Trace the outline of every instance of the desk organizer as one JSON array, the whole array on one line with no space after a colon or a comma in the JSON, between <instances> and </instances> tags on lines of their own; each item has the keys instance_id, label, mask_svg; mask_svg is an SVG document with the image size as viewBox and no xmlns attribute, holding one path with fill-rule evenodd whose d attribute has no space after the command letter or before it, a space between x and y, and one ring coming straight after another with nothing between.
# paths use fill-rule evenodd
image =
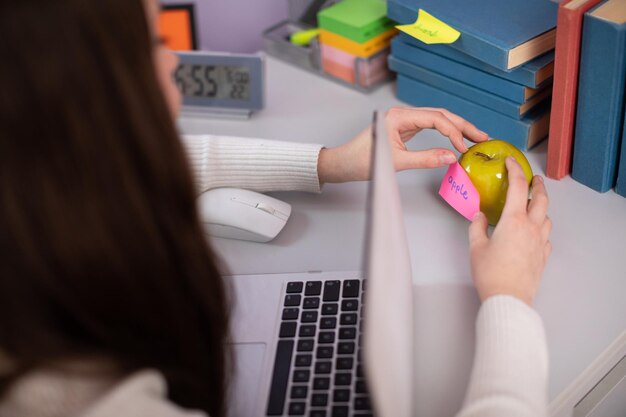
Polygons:
<instances>
[{"instance_id":1,"label":"desk organizer","mask_svg":"<svg viewBox=\"0 0 626 417\"><path fill-rule=\"evenodd\" d=\"M386 63L389 49L385 49L367 58L354 57L338 49L325 45L321 45L316 38L307 46L300 46L292 44L289 40L291 33L312 28L307 25L285 20L267 29L263 34L265 52L286 62L325 78L354 89L366 93L372 91L393 77L393 73L388 70Z\"/></svg>"}]
</instances>

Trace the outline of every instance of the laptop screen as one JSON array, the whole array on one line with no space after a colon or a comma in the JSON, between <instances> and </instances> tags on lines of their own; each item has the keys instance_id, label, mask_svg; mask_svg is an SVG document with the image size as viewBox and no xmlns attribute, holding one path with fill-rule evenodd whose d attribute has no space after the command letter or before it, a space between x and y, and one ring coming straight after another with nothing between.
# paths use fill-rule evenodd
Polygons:
<instances>
[{"instance_id":1,"label":"laptop screen","mask_svg":"<svg viewBox=\"0 0 626 417\"><path fill-rule=\"evenodd\" d=\"M389 142L384 112L376 111L374 115L372 130L373 139L372 164L372 177L369 194L368 233L365 254L365 268L368 287L364 304L364 344L365 370L375 415L382 417L408 417L412 415L413 377L413 343L414 339L412 273L400 195Z\"/></svg>"}]
</instances>

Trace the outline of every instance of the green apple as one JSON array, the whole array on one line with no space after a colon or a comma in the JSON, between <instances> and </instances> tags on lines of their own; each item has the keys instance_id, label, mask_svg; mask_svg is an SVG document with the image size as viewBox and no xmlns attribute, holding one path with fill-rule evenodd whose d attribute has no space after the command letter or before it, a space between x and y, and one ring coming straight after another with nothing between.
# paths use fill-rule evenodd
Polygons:
<instances>
[{"instance_id":1,"label":"green apple","mask_svg":"<svg viewBox=\"0 0 626 417\"><path fill-rule=\"evenodd\" d=\"M532 169L524 154L513 145L504 141L495 139L475 144L470 149L460 157L459 163L464 169L480 195L480 209L487 217L489 224L496 225L500 218L505 203L508 186L508 177L505 162L506 157L513 156L521 166L530 185L533 176Z\"/></svg>"}]
</instances>

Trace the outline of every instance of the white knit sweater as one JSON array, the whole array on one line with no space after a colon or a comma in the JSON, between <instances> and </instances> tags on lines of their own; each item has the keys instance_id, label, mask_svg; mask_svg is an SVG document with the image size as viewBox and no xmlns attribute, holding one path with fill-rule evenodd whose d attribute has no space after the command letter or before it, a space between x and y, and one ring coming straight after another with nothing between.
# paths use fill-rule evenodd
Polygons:
<instances>
[{"instance_id":1,"label":"white knit sweater","mask_svg":"<svg viewBox=\"0 0 626 417\"><path fill-rule=\"evenodd\" d=\"M246 138L203 135L201 136L184 136L183 140L199 191L203 192L211 188L231 186L260 192L279 191L302 191L320 193L320 185L317 172L318 157L322 145L295 143Z\"/></svg>"},{"instance_id":2,"label":"white knit sweater","mask_svg":"<svg viewBox=\"0 0 626 417\"><path fill-rule=\"evenodd\" d=\"M494 296L485 301L479 311L476 322L476 346L473 370L464 405L456 417L545 417L547 408L547 349L542 320L536 312L518 299L508 296ZM18 380L0 401L0 417L63 417L72 416L95 417L202 417L204 413L180 408L166 399L166 382L158 372L146 370L119 380L114 380L81 374L65 374L48 370L38 370ZM200 192L216 187L231 186L261 191L298 190L312 192L321 192L317 172L317 160L321 146L263 140L212 136L190 136L183 139Z\"/></svg>"}]
</instances>

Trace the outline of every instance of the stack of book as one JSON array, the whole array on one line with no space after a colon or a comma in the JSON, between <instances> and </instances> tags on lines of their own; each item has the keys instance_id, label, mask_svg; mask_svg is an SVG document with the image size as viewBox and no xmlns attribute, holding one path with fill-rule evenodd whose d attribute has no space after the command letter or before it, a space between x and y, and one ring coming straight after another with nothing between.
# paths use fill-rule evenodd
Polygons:
<instances>
[{"instance_id":1,"label":"stack of book","mask_svg":"<svg viewBox=\"0 0 626 417\"><path fill-rule=\"evenodd\" d=\"M567 0L559 6L556 52L553 117L550 128L546 172L549 177L559 179L571 172L573 179L599 192L605 192L614 187L619 194L626 196L626 125L624 121L626 109L625 91L626 81L626 0Z\"/></svg>"},{"instance_id":2,"label":"stack of book","mask_svg":"<svg viewBox=\"0 0 626 417\"><path fill-rule=\"evenodd\" d=\"M384 0L344 0L318 12L319 39L321 51L322 68L328 74L352 84L357 84L362 87L372 86L390 75L387 65L387 59L390 40L397 32L392 21L386 17L386 5Z\"/></svg>"},{"instance_id":3,"label":"stack of book","mask_svg":"<svg viewBox=\"0 0 626 417\"><path fill-rule=\"evenodd\" d=\"M546 137L549 129L557 13L558 4L545 0L483 0L479 3L459 0L388 0L387 16L403 25L415 23L421 9L460 32L460 37L451 44L427 44L403 32L393 39L389 61L390 68L398 73L397 94L399 99L415 106L446 108L473 123L492 137L509 141L522 150L527 150Z\"/></svg>"}]
</instances>

